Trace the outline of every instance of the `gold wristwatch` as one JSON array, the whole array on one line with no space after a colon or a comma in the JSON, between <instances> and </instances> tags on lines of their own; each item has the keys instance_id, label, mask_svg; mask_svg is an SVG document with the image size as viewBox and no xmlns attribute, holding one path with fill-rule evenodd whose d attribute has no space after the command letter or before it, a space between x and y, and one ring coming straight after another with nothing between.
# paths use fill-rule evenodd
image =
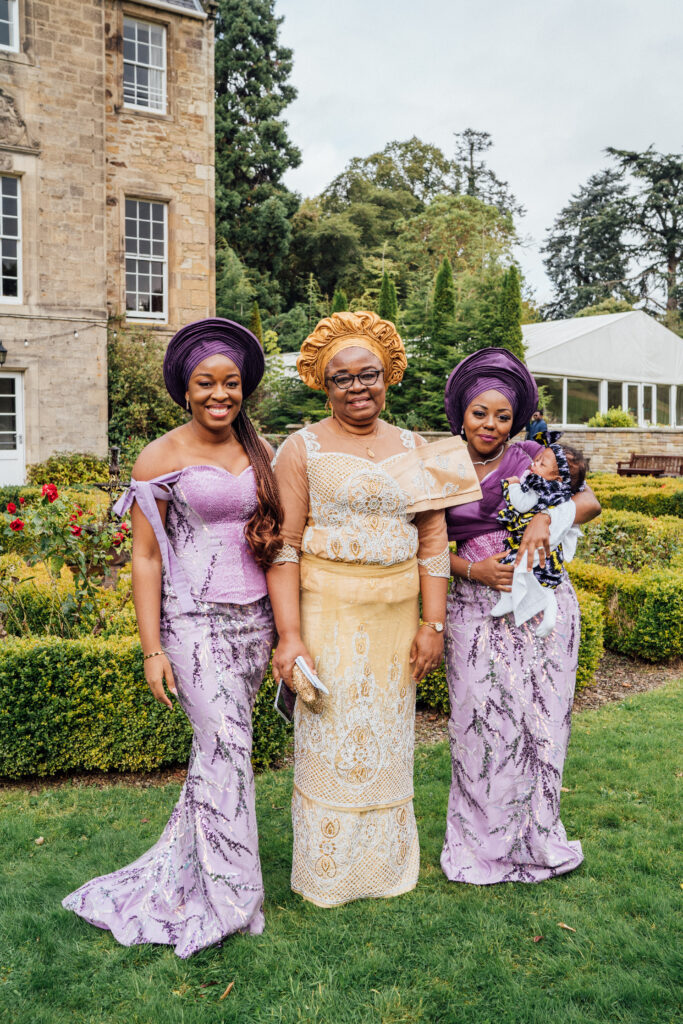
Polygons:
<instances>
[{"instance_id":1,"label":"gold wristwatch","mask_svg":"<svg viewBox=\"0 0 683 1024\"><path fill-rule=\"evenodd\" d=\"M444 623L440 621L436 621L434 622L421 620L420 623L421 626L427 626L435 630L439 634L444 631Z\"/></svg>"}]
</instances>

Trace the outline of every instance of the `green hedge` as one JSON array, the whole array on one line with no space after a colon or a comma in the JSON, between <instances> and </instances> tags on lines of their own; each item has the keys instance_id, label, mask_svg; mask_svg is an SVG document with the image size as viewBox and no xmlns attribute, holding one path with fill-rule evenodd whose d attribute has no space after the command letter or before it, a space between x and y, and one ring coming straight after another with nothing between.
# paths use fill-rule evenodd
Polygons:
<instances>
[{"instance_id":1,"label":"green hedge","mask_svg":"<svg viewBox=\"0 0 683 1024\"><path fill-rule=\"evenodd\" d=\"M621 477L615 474L601 474L591 474L589 482L603 508L636 512L651 516L662 516L667 515L683 517L683 478Z\"/></svg>"},{"instance_id":2,"label":"green hedge","mask_svg":"<svg viewBox=\"0 0 683 1024\"><path fill-rule=\"evenodd\" d=\"M53 483L59 486L69 486L75 484L107 483L109 476L109 463L108 458L102 458L90 453L72 453L58 452L42 462L29 465L27 469L27 476L29 484L38 485Z\"/></svg>"},{"instance_id":3,"label":"green hedge","mask_svg":"<svg viewBox=\"0 0 683 1024\"><path fill-rule=\"evenodd\" d=\"M0 776L14 778L31 775L45 776L71 771L93 770L140 771L187 762L192 732L188 720L176 704L171 712L153 699L145 682L139 643L135 638L65 640L55 637L4 639L0 653ZM287 729L273 709L274 683L269 673L259 693L254 712L254 743L252 761L256 768L264 768L283 755L288 741Z\"/></svg>"},{"instance_id":4,"label":"green hedge","mask_svg":"<svg viewBox=\"0 0 683 1024\"><path fill-rule=\"evenodd\" d=\"M680 519L674 516L663 516L656 518L635 512L606 509L599 517L582 527L584 535L579 542L578 556L583 560L624 570L638 571L646 567L668 567L672 562L679 563L683 558L683 526Z\"/></svg>"},{"instance_id":5,"label":"green hedge","mask_svg":"<svg viewBox=\"0 0 683 1024\"><path fill-rule=\"evenodd\" d=\"M683 655L683 569L679 567L644 569L639 573L625 572L611 567L586 563L576 558L568 568L574 583L598 596L603 606L605 647L622 653L653 662L661 662Z\"/></svg>"},{"instance_id":6,"label":"green hedge","mask_svg":"<svg viewBox=\"0 0 683 1024\"><path fill-rule=\"evenodd\" d=\"M604 650L603 639L603 614L601 600L591 593L578 589L576 591L581 613L581 635L579 649L576 686L578 690L590 685ZM430 674L418 685L417 697L418 703L447 714L450 710L447 681L443 663L436 671Z\"/></svg>"}]
</instances>

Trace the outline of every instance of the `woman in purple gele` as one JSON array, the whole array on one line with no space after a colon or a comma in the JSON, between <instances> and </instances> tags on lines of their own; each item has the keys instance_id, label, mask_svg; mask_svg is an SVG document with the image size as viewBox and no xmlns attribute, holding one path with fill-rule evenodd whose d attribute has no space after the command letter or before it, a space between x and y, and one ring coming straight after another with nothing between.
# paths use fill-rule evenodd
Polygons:
<instances>
[{"instance_id":1,"label":"woman in purple gele","mask_svg":"<svg viewBox=\"0 0 683 1024\"><path fill-rule=\"evenodd\" d=\"M240 325L218 317L187 325L171 339L164 361L164 376L171 398L191 412L191 420L146 446L135 464L130 487L115 509L121 515L132 506L133 542L132 567L133 591L147 681L155 698L169 708L173 705L164 688L177 697L193 727L194 735L186 782L169 821L157 843L132 864L86 883L63 900L63 906L111 933L122 944L160 943L172 945L179 957L187 957L237 931L258 934L264 929L263 890L259 858L251 761L253 704L269 662L274 630L264 573L279 550L282 512L270 464L272 449L255 431L241 404L262 378L265 358L257 337Z\"/></svg>"},{"instance_id":2,"label":"woman in purple gele","mask_svg":"<svg viewBox=\"0 0 683 1024\"><path fill-rule=\"evenodd\" d=\"M445 405L452 432L463 435L481 484L482 500L446 509L449 541L457 541L457 554L451 554L452 588L448 599L445 650L451 709L449 727L452 762L452 780L441 864L448 880L480 884L508 881L537 882L575 869L583 859L580 841L568 841L559 813L562 770L569 740L580 634L580 618L576 595L566 574L555 592L559 608L555 630L543 639L535 635L540 615L517 627L511 614L493 618L491 611L502 592L510 591L514 566L503 564L505 532L496 516L504 504L502 480L523 474L541 447L537 442L512 440L528 421L538 402L536 383L524 364L506 349L486 348L466 358L454 368L446 386ZM566 506L535 515L526 529L516 562L526 559L530 570L535 556L542 566L549 555L549 525L556 512L567 518ZM571 498L574 523L585 523L600 513L600 505L589 487Z\"/></svg>"}]
</instances>

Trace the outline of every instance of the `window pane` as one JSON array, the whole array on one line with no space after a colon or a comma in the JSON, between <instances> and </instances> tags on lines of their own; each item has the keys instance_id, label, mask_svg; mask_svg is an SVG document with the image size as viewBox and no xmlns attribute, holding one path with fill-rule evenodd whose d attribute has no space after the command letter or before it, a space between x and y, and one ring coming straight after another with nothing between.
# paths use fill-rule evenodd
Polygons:
<instances>
[{"instance_id":1,"label":"window pane","mask_svg":"<svg viewBox=\"0 0 683 1024\"><path fill-rule=\"evenodd\" d=\"M622 384L619 382L615 382L609 381L607 387L607 402L608 408L621 408L622 404Z\"/></svg>"},{"instance_id":2,"label":"window pane","mask_svg":"<svg viewBox=\"0 0 683 1024\"><path fill-rule=\"evenodd\" d=\"M638 390L637 385L628 385L627 390L627 402L628 410L635 419L638 420Z\"/></svg>"},{"instance_id":3,"label":"window pane","mask_svg":"<svg viewBox=\"0 0 683 1024\"><path fill-rule=\"evenodd\" d=\"M670 421L670 389L668 385L657 385L656 391L657 393L657 417L656 421L658 425L668 426Z\"/></svg>"},{"instance_id":4,"label":"window pane","mask_svg":"<svg viewBox=\"0 0 683 1024\"><path fill-rule=\"evenodd\" d=\"M9 434L0 434L0 450L7 451L13 451L17 449L16 440L16 435L13 433Z\"/></svg>"},{"instance_id":5,"label":"window pane","mask_svg":"<svg viewBox=\"0 0 683 1024\"><path fill-rule=\"evenodd\" d=\"M15 400L14 396L8 395L4 395L0 397L0 414L14 414L15 410Z\"/></svg>"},{"instance_id":6,"label":"window pane","mask_svg":"<svg viewBox=\"0 0 683 1024\"><path fill-rule=\"evenodd\" d=\"M2 192L3 196L18 196L18 179L11 177L2 178Z\"/></svg>"},{"instance_id":7,"label":"window pane","mask_svg":"<svg viewBox=\"0 0 683 1024\"><path fill-rule=\"evenodd\" d=\"M124 19L124 101L129 104L152 110L164 111L165 106L165 53L166 39L164 27L131 19Z\"/></svg>"},{"instance_id":8,"label":"window pane","mask_svg":"<svg viewBox=\"0 0 683 1024\"><path fill-rule=\"evenodd\" d=\"M677 386L676 391L676 426L683 426L683 386Z\"/></svg>"},{"instance_id":9,"label":"window pane","mask_svg":"<svg viewBox=\"0 0 683 1024\"><path fill-rule=\"evenodd\" d=\"M599 381L591 380L567 379L567 422L579 424L585 423L598 412L599 404Z\"/></svg>"},{"instance_id":10,"label":"window pane","mask_svg":"<svg viewBox=\"0 0 683 1024\"><path fill-rule=\"evenodd\" d=\"M652 386L648 385L643 385L643 418L646 423L651 424L653 421L653 403Z\"/></svg>"},{"instance_id":11,"label":"window pane","mask_svg":"<svg viewBox=\"0 0 683 1024\"><path fill-rule=\"evenodd\" d=\"M15 395L15 382L12 378L0 376L0 395Z\"/></svg>"},{"instance_id":12,"label":"window pane","mask_svg":"<svg viewBox=\"0 0 683 1024\"><path fill-rule=\"evenodd\" d=\"M546 398L544 408L545 418L548 423L552 422L557 423L562 422L562 400L563 382L561 378L550 378L537 376L535 379L539 388L543 387Z\"/></svg>"}]
</instances>

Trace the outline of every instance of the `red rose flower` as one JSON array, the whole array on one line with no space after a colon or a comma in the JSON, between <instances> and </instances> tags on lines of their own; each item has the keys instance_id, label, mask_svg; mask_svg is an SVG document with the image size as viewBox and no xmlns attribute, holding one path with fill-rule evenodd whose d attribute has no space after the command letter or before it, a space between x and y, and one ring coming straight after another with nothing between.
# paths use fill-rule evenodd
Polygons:
<instances>
[{"instance_id":1,"label":"red rose flower","mask_svg":"<svg viewBox=\"0 0 683 1024\"><path fill-rule=\"evenodd\" d=\"M80 518L84 514L82 509L78 509L77 512L77 514Z\"/></svg>"},{"instance_id":2,"label":"red rose flower","mask_svg":"<svg viewBox=\"0 0 683 1024\"><path fill-rule=\"evenodd\" d=\"M19 499L20 504L24 504L26 499L22 496L20 496Z\"/></svg>"},{"instance_id":3,"label":"red rose flower","mask_svg":"<svg viewBox=\"0 0 683 1024\"><path fill-rule=\"evenodd\" d=\"M71 527L71 531L73 535L77 537L81 536L82 532L82 528L79 526L75 525Z\"/></svg>"},{"instance_id":4,"label":"red rose flower","mask_svg":"<svg viewBox=\"0 0 683 1024\"><path fill-rule=\"evenodd\" d=\"M25 525L23 521L19 519L15 519L9 523L10 529L16 532L23 530Z\"/></svg>"},{"instance_id":5,"label":"red rose flower","mask_svg":"<svg viewBox=\"0 0 683 1024\"><path fill-rule=\"evenodd\" d=\"M129 532L129 528L128 526L125 522L121 524L120 530L124 533L125 533Z\"/></svg>"},{"instance_id":6,"label":"red rose flower","mask_svg":"<svg viewBox=\"0 0 683 1024\"><path fill-rule=\"evenodd\" d=\"M113 545L117 547L121 544L124 539L123 535L120 533L115 533L113 540Z\"/></svg>"},{"instance_id":7,"label":"red rose flower","mask_svg":"<svg viewBox=\"0 0 683 1024\"><path fill-rule=\"evenodd\" d=\"M14 502L9 502L7 505L7 512L11 513L12 514L16 513L17 509L17 507Z\"/></svg>"},{"instance_id":8,"label":"red rose flower","mask_svg":"<svg viewBox=\"0 0 683 1024\"><path fill-rule=\"evenodd\" d=\"M72 513L69 517L69 522L73 522L77 520L78 516L74 513Z\"/></svg>"},{"instance_id":9,"label":"red rose flower","mask_svg":"<svg viewBox=\"0 0 683 1024\"><path fill-rule=\"evenodd\" d=\"M52 483L43 485L41 492L43 496L48 498L49 503L53 503L59 497L57 487Z\"/></svg>"}]
</instances>

